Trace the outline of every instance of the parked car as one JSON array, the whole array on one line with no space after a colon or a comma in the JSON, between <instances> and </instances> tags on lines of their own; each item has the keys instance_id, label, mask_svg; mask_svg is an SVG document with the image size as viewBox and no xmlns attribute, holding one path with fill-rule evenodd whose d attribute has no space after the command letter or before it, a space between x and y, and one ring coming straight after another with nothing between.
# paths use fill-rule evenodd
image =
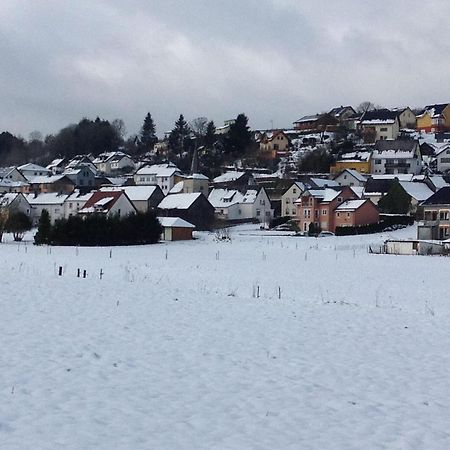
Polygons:
<instances>
[{"instance_id":1,"label":"parked car","mask_svg":"<svg viewBox=\"0 0 450 450\"><path fill-rule=\"evenodd\" d=\"M321 231L318 235L317 237L325 237L334 236L336 235L332 232L328 231Z\"/></svg>"}]
</instances>

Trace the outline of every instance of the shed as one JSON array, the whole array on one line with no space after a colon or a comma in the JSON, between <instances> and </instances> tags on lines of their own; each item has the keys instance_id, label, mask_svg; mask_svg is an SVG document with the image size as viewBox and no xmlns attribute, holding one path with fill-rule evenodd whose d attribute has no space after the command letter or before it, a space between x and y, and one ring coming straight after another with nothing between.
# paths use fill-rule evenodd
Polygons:
<instances>
[{"instance_id":1,"label":"shed","mask_svg":"<svg viewBox=\"0 0 450 450\"><path fill-rule=\"evenodd\" d=\"M192 240L193 238L192 233L195 227L194 225L178 217L157 217L163 228L162 239L167 241L188 240Z\"/></svg>"}]
</instances>

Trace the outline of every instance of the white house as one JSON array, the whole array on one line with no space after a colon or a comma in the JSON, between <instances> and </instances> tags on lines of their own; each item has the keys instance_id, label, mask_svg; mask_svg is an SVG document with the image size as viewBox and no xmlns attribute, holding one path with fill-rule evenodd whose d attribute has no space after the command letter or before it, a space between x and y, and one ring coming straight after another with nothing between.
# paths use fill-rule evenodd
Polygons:
<instances>
[{"instance_id":1,"label":"white house","mask_svg":"<svg viewBox=\"0 0 450 450\"><path fill-rule=\"evenodd\" d=\"M50 176L52 172L51 170L41 166L35 164L29 163L17 167L17 168L23 175L26 179L29 179L38 176Z\"/></svg>"},{"instance_id":2,"label":"white house","mask_svg":"<svg viewBox=\"0 0 450 450\"><path fill-rule=\"evenodd\" d=\"M31 206L25 197L22 193L5 193L0 195L0 210L6 209L10 212L14 211L15 212L21 212L29 216L31 215Z\"/></svg>"},{"instance_id":3,"label":"white house","mask_svg":"<svg viewBox=\"0 0 450 450\"><path fill-rule=\"evenodd\" d=\"M371 174L419 174L422 169L422 158L418 140L402 139L395 140L386 140L377 142L371 156Z\"/></svg>"},{"instance_id":4,"label":"white house","mask_svg":"<svg viewBox=\"0 0 450 450\"><path fill-rule=\"evenodd\" d=\"M436 167L437 171L442 173L447 172L450 170L450 144L448 144L444 146L440 148L440 149L436 154Z\"/></svg>"},{"instance_id":5,"label":"white house","mask_svg":"<svg viewBox=\"0 0 450 450\"><path fill-rule=\"evenodd\" d=\"M357 171L352 169L345 169L336 176L335 175L334 180L341 186L348 186L353 187L351 186L363 187L367 181L366 177Z\"/></svg>"},{"instance_id":6,"label":"white house","mask_svg":"<svg viewBox=\"0 0 450 450\"><path fill-rule=\"evenodd\" d=\"M64 218L64 204L69 194L49 193L42 193L40 194L28 194L24 196L31 206L31 219L34 224L37 224L43 210L46 209L50 216L51 223L54 223L58 219Z\"/></svg>"},{"instance_id":7,"label":"white house","mask_svg":"<svg viewBox=\"0 0 450 450\"><path fill-rule=\"evenodd\" d=\"M387 109L381 109L379 110L367 111L362 117L359 125L366 137L371 137L366 141L370 141L374 142L379 140L394 139L398 137L400 129L400 125L397 111L391 111Z\"/></svg>"},{"instance_id":8,"label":"white house","mask_svg":"<svg viewBox=\"0 0 450 450\"><path fill-rule=\"evenodd\" d=\"M93 194L92 192L81 194L79 190L76 190L66 198L64 202L64 217L69 219L69 217L77 214L82 209Z\"/></svg>"},{"instance_id":9,"label":"white house","mask_svg":"<svg viewBox=\"0 0 450 450\"><path fill-rule=\"evenodd\" d=\"M216 188L211 191L208 199L215 209L216 216L220 219L228 221L235 221L258 220L263 223L268 223L273 217L273 210L271 206L269 198L264 188L254 189L249 189L243 194L237 190L232 190Z\"/></svg>"},{"instance_id":10,"label":"white house","mask_svg":"<svg viewBox=\"0 0 450 450\"><path fill-rule=\"evenodd\" d=\"M156 208L163 199L164 195L159 187L160 186L118 186L116 187L104 187L99 190L104 191L115 191L119 192L121 191L125 192L128 197L133 204L137 211L145 213L152 209L156 209Z\"/></svg>"},{"instance_id":11,"label":"white house","mask_svg":"<svg viewBox=\"0 0 450 450\"><path fill-rule=\"evenodd\" d=\"M98 170L107 175L114 173L126 168L134 168L134 161L130 156L123 152L119 151L113 152L108 152L100 154L93 162L98 169Z\"/></svg>"},{"instance_id":12,"label":"white house","mask_svg":"<svg viewBox=\"0 0 450 450\"><path fill-rule=\"evenodd\" d=\"M305 190L305 187L303 183L296 181L298 182L293 182L291 186L287 189L281 197L281 215L285 216L296 217L296 209L295 202Z\"/></svg>"},{"instance_id":13,"label":"white house","mask_svg":"<svg viewBox=\"0 0 450 450\"><path fill-rule=\"evenodd\" d=\"M181 173L179 169L173 164L156 164L158 165L145 166L139 169L134 175L134 181L136 185L158 185L166 196L176 183L180 181L179 176Z\"/></svg>"},{"instance_id":14,"label":"white house","mask_svg":"<svg viewBox=\"0 0 450 450\"><path fill-rule=\"evenodd\" d=\"M107 191L97 191L92 194L85 204L83 208L79 210L78 214L95 214L116 215L120 217L125 217L131 214L136 214L136 209L124 191L113 191L109 190Z\"/></svg>"}]
</instances>

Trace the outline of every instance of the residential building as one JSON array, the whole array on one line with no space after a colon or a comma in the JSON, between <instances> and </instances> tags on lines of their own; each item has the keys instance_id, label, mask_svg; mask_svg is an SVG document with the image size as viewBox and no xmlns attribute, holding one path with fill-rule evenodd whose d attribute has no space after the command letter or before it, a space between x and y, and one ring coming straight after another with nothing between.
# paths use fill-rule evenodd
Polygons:
<instances>
[{"instance_id":1,"label":"residential building","mask_svg":"<svg viewBox=\"0 0 450 450\"><path fill-rule=\"evenodd\" d=\"M397 139L400 129L400 124L397 112L386 109L378 109L380 110L367 111L362 117L360 121L359 126L362 132L365 143L372 143L380 140L393 139Z\"/></svg>"},{"instance_id":2,"label":"residential building","mask_svg":"<svg viewBox=\"0 0 450 450\"><path fill-rule=\"evenodd\" d=\"M281 216L296 217L297 211L296 207L295 202L301 195L306 189L305 185L301 182L295 180L288 189L284 193L281 198Z\"/></svg>"},{"instance_id":3,"label":"residential building","mask_svg":"<svg viewBox=\"0 0 450 450\"><path fill-rule=\"evenodd\" d=\"M193 240L193 231L196 226L178 217L158 217L159 222L163 228L163 232L161 238L163 240L168 241L189 240Z\"/></svg>"},{"instance_id":4,"label":"residential building","mask_svg":"<svg viewBox=\"0 0 450 450\"><path fill-rule=\"evenodd\" d=\"M436 170L441 173L445 173L449 171L450 171L450 144L446 144L446 145L440 147L439 151L436 154Z\"/></svg>"},{"instance_id":5,"label":"residential building","mask_svg":"<svg viewBox=\"0 0 450 450\"><path fill-rule=\"evenodd\" d=\"M419 174L422 169L422 158L418 141L410 139L397 139L395 140L389 140L377 141L371 156L371 174Z\"/></svg>"},{"instance_id":6,"label":"residential building","mask_svg":"<svg viewBox=\"0 0 450 450\"><path fill-rule=\"evenodd\" d=\"M356 113L352 106L342 106L338 107L335 107L328 113L332 116L337 119L340 125L347 126L348 122L349 119L353 117Z\"/></svg>"},{"instance_id":7,"label":"residential building","mask_svg":"<svg viewBox=\"0 0 450 450\"><path fill-rule=\"evenodd\" d=\"M335 116L328 113L323 113L325 114L320 114L305 116L302 117L293 123L294 129L300 131L306 131L310 132L315 131L330 131L335 130L339 123Z\"/></svg>"},{"instance_id":8,"label":"residential building","mask_svg":"<svg viewBox=\"0 0 450 450\"><path fill-rule=\"evenodd\" d=\"M450 186L447 186L440 189L421 204L423 211L423 221L420 221L418 225L418 239L445 240L450 238Z\"/></svg>"},{"instance_id":9,"label":"residential building","mask_svg":"<svg viewBox=\"0 0 450 450\"><path fill-rule=\"evenodd\" d=\"M137 211L144 213L149 211L156 210L157 207L164 198L164 195L159 186L119 186L115 187L105 187L101 188L101 191L113 191L118 192L122 191L126 193L127 196L133 204Z\"/></svg>"},{"instance_id":10,"label":"residential building","mask_svg":"<svg viewBox=\"0 0 450 450\"><path fill-rule=\"evenodd\" d=\"M76 168L71 168L67 169L62 173L66 176L73 182L76 187L85 190L89 190L95 187L96 183L96 172L88 165L83 165Z\"/></svg>"},{"instance_id":11,"label":"residential building","mask_svg":"<svg viewBox=\"0 0 450 450\"><path fill-rule=\"evenodd\" d=\"M34 193L26 194L25 197L28 202L31 206L31 219L34 225L37 225L42 212L45 208L48 211L52 225L58 219L64 218L65 209L64 205L66 200L69 195L52 192L53 193L39 193L41 194Z\"/></svg>"},{"instance_id":12,"label":"residential building","mask_svg":"<svg viewBox=\"0 0 450 450\"><path fill-rule=\"evenodd\" d=\"M367 179L366 177L357 171L352 169L346 169L335 176L333 180L338 183L339 186L354 186L361 187L365 186Z\"/></svg>"},{"instance_id":13,"label":"residential building","mask_svg":"<svg viewBox=\"0 0 450 450\"><path fill-rule=\"evenodd\" d=\"M364 150L351 152L343 154L340 159L333 164L330 168L330 172L333 174L337 174L341 172L346 169L354 170L362 174L370 174L371 170L371 165L370 161L372 149L368 150Z\"/></svg>"},{"instance_id":14,"label":"residential building","mask_svg":"<svg viewBox=\"0 0 450 450\"><path fill-rule=\"evenodd\" d=\"M416 116L417 122L417 130L422 131L434 133L438 133L450 130L450 104L440 104L428 105Z\"/></svg>"},{"instance_id":15,"label":"residential building","mask_svg":"<svg viewBox=\"0 0 450 450\"><path fill-rule=\"evenodd\" d=\"M4 193L0 195L0 211L3 218L6 211L6 216L14 212L21 212L29 216L31 215L31 206L25 197L22 193Z\"/></svg>"},{"instance_id":16,"label":"residential building","mask_svg":"<svg viewBox=\"0 0 450 450\"><path fill-rule=\"evenodd\" d=\"M114 215L121 217L125 217L131 214L136 214L136 209L126 194L122 191L104 190L106 191L95 191L88 199L83 208L78 211L78 214L84 215L93 214L101 214L109 216Z\"/></svg>"},{"instance_id":17,"label":"residential building","mask_svg":"<svg viewBox=\"0 0 450 450\"><path fill-rule=\"evenodd\" d=\"M255 186L256 182L254 176L248 171L231 170L213 179L212 183L211 183L214 188L233 189L237 189L241 191L244 191L250 187L248 186Z\"/></svg>"},{"instance_id":18,"label":"residential building","mask_svg":"<svg viewBox=\"0 0 450 450\"><path fill-rule=\"evenodd\" d=\"M198 230L210 230L214 222L214 208L203 193L190 193L188 194L182 193L180 194L171 194L165 197L158 206L158 215L164 217L179 217L195 225Z\"/></svg>"},{"instance_id":19,"label":"residential building","mask_svg":"<svg viewBox=\"0 0 450 450\"><path fill-rule=\"evenodd\" d=\"M24 186L23 191L25 193L61 193L68 194L72 193L75 188L75 183L67 176L63 174L58 175L42 176L29 177L29 185Z\"/></svg>"},{"instance_id":20,"label":"residential building","mask_svg":"<svg viewBox=\"0 0 450 450\"><path fill-rule=\"evenodd\" d=\"M160 164L141 167L134 175L134 181L136 185L158 185L166 196L176 183L181 180L181 172L175 165L168 163L170 164Z\"/></svg>"},{"instance_id":21,"label":"residential building","mask_svg":"<svg viewBox=\"0 0 450 450\"><path fill-rule=\"evenodd\" d=\"M370 200L364 199L354 199L352 200L347 200L337 206L334 211L334 223L335 229L338 227L353 227L379 223L379 210Z\"/></svg>"},{"instance_id":22,"label":"residential building","mask_svg":"<svg viewBox=\"0 0 450 450\"><path fill-rule=\"evenodd\" d=\"M29 163L16 167L27 180L31 178L39 176L47 176L51 175L51 170L41 166L35 164Z\"/></svg>"},{"instance_id":23,"label":"residential building","mask_svg":"<svg viewBox=\"0 0 450 450\"><path fill-rule=\"evenodd\" d=\"M346 200L358 199L355 193L350 187L345 186L337 190L329 188L319 189L314 189L306 190L295 203L297 207L297 214L296 218L300 230L304 231L308 231L311 223L318 227L323 231L335 232L335 216L334 212L336 208Z\"/></svg>"},{"instance_id":24,"label":"residential building","mask_svg":"<svg viewBox=\"0 0 450 450\"><path fill-rule=\"evenodd\" d=\"M256 138L256 142L259 143L259 148L260 156L265 159L272 160L278 157L286 155L290 148L291 144L290 138L288 136L283 130L269 130L271 131L259 132Z\"/></svg>"},{"instance_id":25,"label":"residential building","mask_svg":"<svg viewBox=\"0 0 450 450\"><path fill-rule=\"evenodd\" d=\"M190 175L179 175L180 181L173 186L169 193L171 194L178 193L195 193L199 192L205 194L203 195L208 196L209 188L209 179L205 175L198 173L194 173Z\"/></svg>"},{"instance_id":26,"label":"residential building","mask_svg":"<svg viewBox=\"0 0 450 450\"><path fill-rule=\"evenodd\" d=\"M77 189L65 199L64 204L64 218L68 218L72 216L77 215L80 210L84 208L85 205L90 198L94 193L90 192L82 194L79 189Z\"/></svg>"}]
</instances>

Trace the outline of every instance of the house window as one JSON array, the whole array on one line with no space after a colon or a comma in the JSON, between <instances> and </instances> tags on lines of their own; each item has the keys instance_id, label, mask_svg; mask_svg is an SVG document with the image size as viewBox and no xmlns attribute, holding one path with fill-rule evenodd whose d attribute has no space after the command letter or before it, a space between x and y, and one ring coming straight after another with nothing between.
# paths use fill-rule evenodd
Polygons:
<instances>
[{"instance_id":1,"label":"house window","mask_svg":"<svg viewBox=\"0 0 450 450\"><path fill-rule=\"evenodd\" d=\"M325 209L322 210L322 215L327 215L327 210Z\"/></svg>"},{"instance_id":2,"label":"house window","mask_svg":"<svg viewBox=\"0 0 450 450\"><path fill-rule=\"evenodd\" d=\"M296 215L296 211L294 208L292 211L292 215Z\"/></svg>"},{"instance_id":3,"label":"house window","mask_svg":"<svg viewBox=\"0 0 450 450\"><path fill-rule=\"evenodd\" d=\"M286 203L289 204L290 202L290 198L286 198Z\"/></svg>"},{"instance_id":4,"label":"house window","mask_svg":"<svg viewBox=\"0 0 450 450\"><path fill-rule=\"evenodd\" d=\"M256 210L256 216L258 216L258 218L261 214L261 212L258 208L258 210Z\"/></svg>"},{"instance_id":5,"label":"house window","mask_svg":"<svg viewBox=\"0 0 450 450\"><path fill-rule=\"evenodd\" d=\"M294 195L295 194L297 193L297 192L295 188L293 190Z\"/></svg>"},{"instance_id":6,"label":"house window","mask_svg":"<svg viewBox=\"0 0 450 450\"><path fill-rule=\"evenodd\" d=\"M386 127L381 127L380 130L380 132L387 132L388 130L388 128Z\"/></svg>"},{"instance_id":7,"label":"house window","mask_svg":"<svg viewBox=\"0 0 450 450\"><path fill-rule=\"evenodd\" d=\"M375 162L375 164L379 165L380 163L381 165L381 159L376 159Z\"/></svg>"},{"instance_id":8,"label":"house window","mask_svg":"<svg viewBox=\"0 0 450 450\"><path fill-rule=\"evenodd\" d=\"M350 215L350 212L347 212L347 216L349 219Z\"/></svg>"},{"instance_id":9,"label":"house window","mask_svg":"<svg viewBox=\"0 0 450 450\"><path fill-rule=\"evenodd\" d=\"M344 200L343 199L342 197L338 197L337 201L340 203Z\"/></svg>"},{"instance_id":10,"label":"house window","mask_svg":"<svg viewBox=\"0 0 450 450\"><path fill-rule=\"evenodd\" d=\"M340 213L338 211L337 213L337 217L340 217Z\"/></svg>"}]
</instances>

